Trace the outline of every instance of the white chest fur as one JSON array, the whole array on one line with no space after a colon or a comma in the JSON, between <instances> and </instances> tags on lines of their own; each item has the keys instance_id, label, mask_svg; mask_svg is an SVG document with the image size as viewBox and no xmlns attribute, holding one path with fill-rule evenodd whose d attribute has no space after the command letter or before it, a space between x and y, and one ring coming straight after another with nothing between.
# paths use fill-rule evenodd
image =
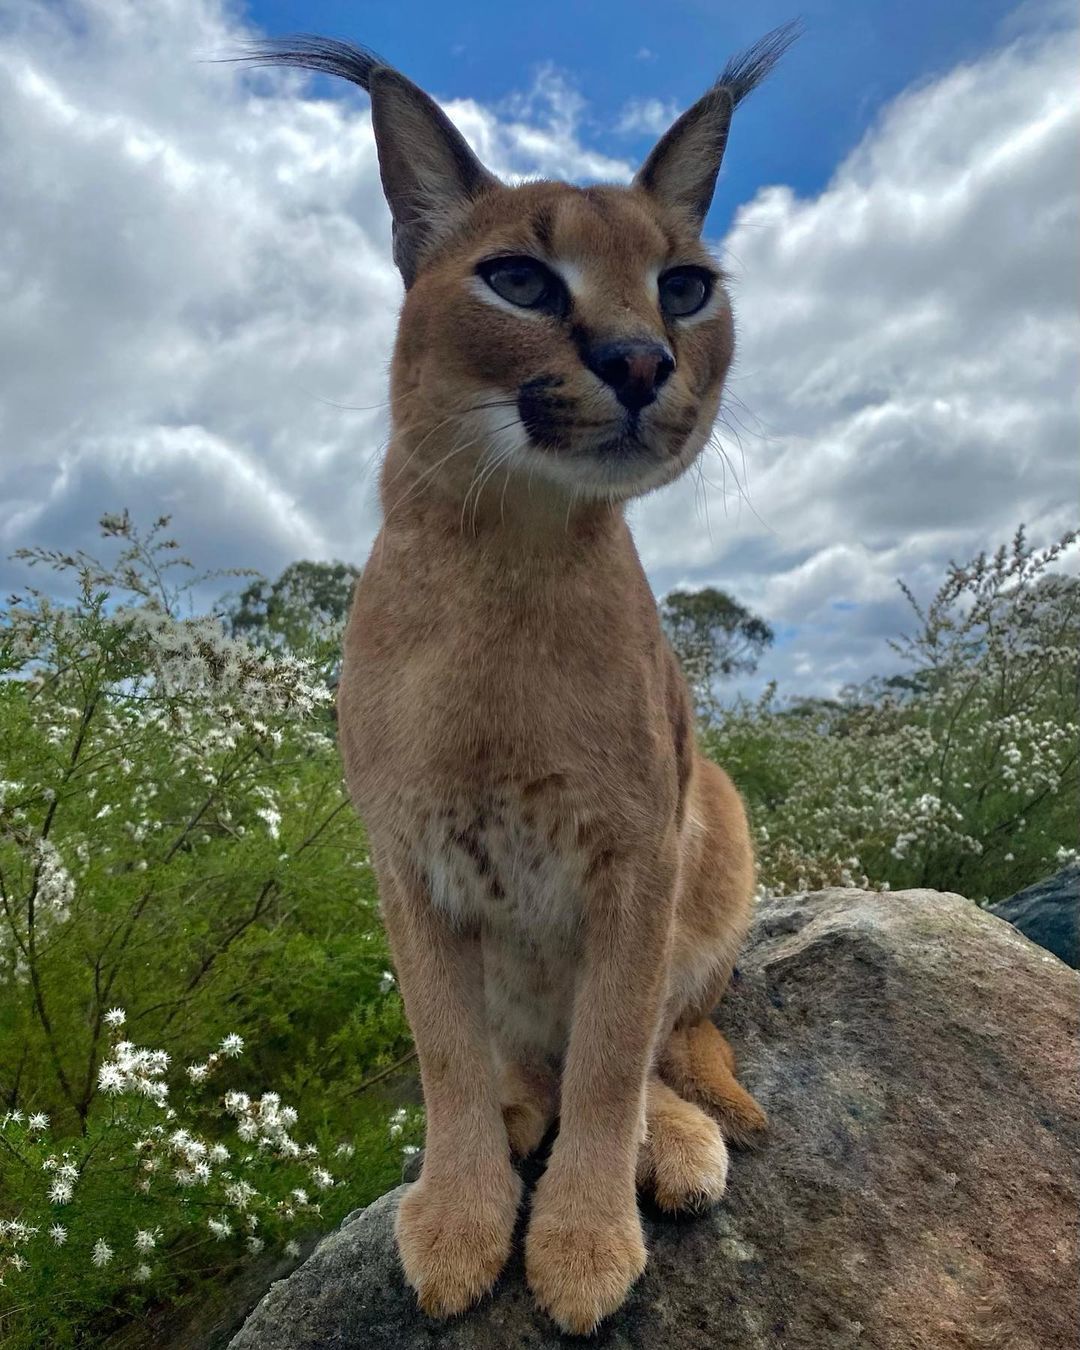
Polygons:
<instances>
[{"instance_id":1,"label":"white chest fur","mask_svg":"<svg viewBox=\"0 0 1080 1350\"><path fill-rule=\"evenodd\" d=\"M581 880L585 862L580 850L571 849L516 801L503 798L478 809L449 809L431 814L418 842L419 861L428 880L433 904L455 922L479 931L482 943L487 1014L495 1043L509 1059L554 1061L562 1057L569 1029L581 943Z\"/></svg>"}]
</instances>

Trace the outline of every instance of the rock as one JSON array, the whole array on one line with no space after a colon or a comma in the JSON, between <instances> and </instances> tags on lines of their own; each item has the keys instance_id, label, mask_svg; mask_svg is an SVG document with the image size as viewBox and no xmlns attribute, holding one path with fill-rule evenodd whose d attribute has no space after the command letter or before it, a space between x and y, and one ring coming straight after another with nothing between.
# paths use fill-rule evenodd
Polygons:
<instances>
[{"instance_id":1,"label":"rock","mask_svg":"<svg viewBox=\"0 0 1080 1350\"><path fill-rule=\"evenodd\" d=\"M1032 941L1052 952L1075 969L1080 967L1080 863L1072 863L1053 875L1021 891L1009 898L987 907L990 912L1010 922Z\"/></svg>"},{"instance_id":2,"label":"rock","mask_svg":"<svg viewBox=\"0 0 1080 1350\"><path fill-rule=\"evenodd\" d=\"M717 1015L740 1055L740 1075L771 1115L771 1132L759 1153L734 1155L728 1194L715 1212L678 1222L647 1213L650 1266L623 1309L602 1326L591 1345L620 1350L1075 1350L1077 1184L1073 1167L1080 1144L1080 1092L1075 1071L1080 976L968 900L927 890L888 894L837 890L762 903L738 981ZM232 1343L233 1350L420 1350L540 1350L582 1342L561 1336L531 1302L517 1255L489 1299L450 1324L436 1323L419 1313L398 1267L391 1230L401 1187L348 1219L293 1275L274 1286Z\"/></svg>"}]
</instances>

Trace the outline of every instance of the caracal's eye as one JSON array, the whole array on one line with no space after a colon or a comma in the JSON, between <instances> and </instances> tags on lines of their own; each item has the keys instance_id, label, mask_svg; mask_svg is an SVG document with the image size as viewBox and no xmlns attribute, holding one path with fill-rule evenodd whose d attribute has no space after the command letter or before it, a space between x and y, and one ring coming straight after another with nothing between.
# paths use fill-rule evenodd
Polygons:
<instances>
[{"instance_id":1,"label":"caracal's eye","mask_svg":"<svg viewBox=\"0 0 1080 1350\"><path fill-rule=\"evenodd\" d=\"M503 299L517 306L530 309L555 307L562 290L557 277L545 265L527 256L511 256L492 259L481 263L477 270L489 287Z\"/></svg>"},{"instance_id":2,"label":"caracal's eye","mask_svg":"<svg viewBox=\"0 0 1080 1350\"><path fill-rule=\"evenodd\" d=\"M664 313L671 317L686 317L702 309L711 295L714 278L706 269L692 266L672 268L660 276L658 283L660 304Z\"/></svg>"}]
</instances>

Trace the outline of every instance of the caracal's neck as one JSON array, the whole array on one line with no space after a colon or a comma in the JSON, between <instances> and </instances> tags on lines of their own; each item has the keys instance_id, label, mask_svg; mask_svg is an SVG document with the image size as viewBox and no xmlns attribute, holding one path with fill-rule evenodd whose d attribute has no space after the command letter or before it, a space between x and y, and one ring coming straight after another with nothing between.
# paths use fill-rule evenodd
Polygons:
<instances>
[{"instance_id":1,"label":"caracal's neck","mask_svg":"<svg viewBox=\"0 0 1080 1350\"><path fill-rule=\"evenodd\" d=\"M489 565L504 560L512 569L530 565L558 570L560 560L580 562L583 553L602 553L631 546L622 503L573 496L566 488L517 469L479 465L453 473L434 467L448 450L440 450L419 465L415 446L395 438L390 445L381 471L380 494L383 512L381 535L384 540L466 556L471 555Z\"/></svg>"}]
</instances>

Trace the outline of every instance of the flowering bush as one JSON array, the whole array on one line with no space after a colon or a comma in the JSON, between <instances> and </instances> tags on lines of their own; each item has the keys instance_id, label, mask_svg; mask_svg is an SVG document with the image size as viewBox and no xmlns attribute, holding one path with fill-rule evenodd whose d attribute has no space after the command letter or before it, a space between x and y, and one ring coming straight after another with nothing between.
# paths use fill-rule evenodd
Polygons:
<instances>
[{"instance_id":1,"label":"flowering bush","mask_svg":"<svg viewBox=\"0 0 1080 1350\"><path fill-rule=\"evenodd\" d=\"M57 590L73 579L71 599L33 588L10 600L0 620L0 1114L0 1341L29 1346L84 1343L86 1330L152 1300L180 1297L266 1244L271 1251L325 1227L395 1182L420 1125L414 1110L398 1121L380 1076L409 1051L407 1027L388 965L364 834L344 796L321 656L248 645L228 636L219 620L191 614L192 598L209 580L195 575L159 521L145 538L121 515L102 521L120 556L110 567L84 555L24 551L26 561L57 570ZM276 1096L299 1105L310 1128L306 1143L293 1142L294 1111Z\"/></svg>"},{"instance_id":2,"label":"flowering bush","mask_svg":"<svg viewBox=\"0 0 1080 1350\"><path fill-rule=\"evenodd\" d=\"M209 578L197 577L159 522L143 537L124 514L101 522L119 554L110 566L86 556L27 550L20 556L74 586L69 597L29 588L0 611L0 1341L17 1348L87 1345L156 1306L192 1300L247 1261L299 1255L303 1241L394 1184L422 1132L422 1112L386 1089L411 1049L381 930L365 836L344 796L326 685L337 666L343 568L322 579L313 564L291 572L288 587L252 588L220 619L193 612ZM919 627L899 644L911 674L833 699L781 705L771 690L759 703L711 711L702 740L747 794L759 842L763 888L788 891L826 884L949 887L975 897L1004 895L1051 869L1075 848L1080 582L1053 569L1076 536L1036 553L1019 533L1010 548L953 569L927 609L911 599ZM312 633L304 623L305 595L320 597L324 619Z\"/></svg>"},{"instance_id":3,"label":"flowering bush","mask_svg":"<svg viewBox=\"0 0 1080 1350\"><path fill-rule=\"evenodd\" d=\"M759 846L762 887L776 894L826 885L929 886L980 898L1000 899L1075 857L1078 772L1078 652L1080 648L1080 581L1050 569L1078 540L1075 531L1044 551L1032 550L1020 530L1008 548L953 568L926 610L905 590L919 627L893 645L909 660L911 674L848 692L838 701L806 701L782 708L771 688L759 703L722 711L703 731L706 747L733 775L750 800Z\"/></svg>"}]
</instances>

